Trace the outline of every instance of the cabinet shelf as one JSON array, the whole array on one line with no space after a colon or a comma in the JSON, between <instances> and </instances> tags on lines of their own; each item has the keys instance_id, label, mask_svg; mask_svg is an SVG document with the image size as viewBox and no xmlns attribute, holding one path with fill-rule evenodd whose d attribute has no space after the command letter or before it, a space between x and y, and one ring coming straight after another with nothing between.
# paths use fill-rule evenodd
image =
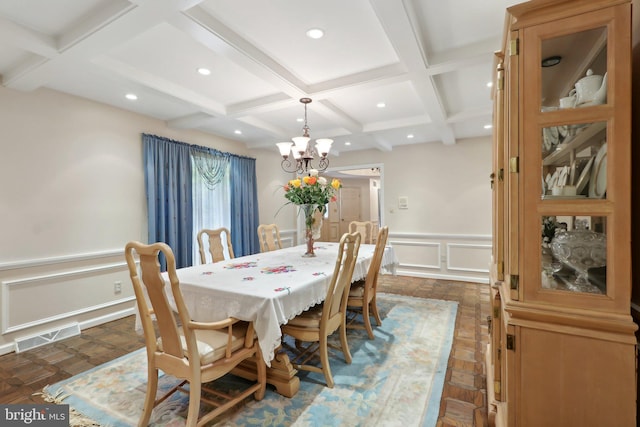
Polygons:
<instances>
[{"instance_id":1,"label":"cabinet shelf","mask_svg":"<svg viewBox=\"0 0 640 427\"><path fill-rule=\"evenodd\" d=\"M606 122L597 122L590 124L578 132L573 136L568 138L556 147L554 151L547 155L543 160L543 166L560 165L567 165L570 161L572 153L590 146L599 145L606 137Z\"/></svg>"}]
</instances>

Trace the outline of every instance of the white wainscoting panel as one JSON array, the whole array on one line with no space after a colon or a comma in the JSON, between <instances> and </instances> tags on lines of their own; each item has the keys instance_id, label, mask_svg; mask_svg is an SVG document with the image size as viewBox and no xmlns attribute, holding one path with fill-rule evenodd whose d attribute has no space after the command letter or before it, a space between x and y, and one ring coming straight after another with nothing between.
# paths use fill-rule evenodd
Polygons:
<instances>
[{"instance_id":1,"label":"white wainscoting panel","mask_svg":"<svg viewBox=\"0 0 640 427\"><path fill-rule=\"evenodd\" d=\"M0 354L13 351L15 340L52 330L71 322L77 322L82 327L92 326L126 316L134 313L135 299L122 249L97 253L83 254L20 261L1 264L0 269L2 276L0 283Z\"/></svg>"},{"instance_id":2,"label":"white wainscoting panel","mask_svg":"<svg viewBox=\"0 0 640 427\"><path fill-rule=\"evenodd\" d=\"M459 243L447 243L447 269L450 271L460 271L464 272L489 273L489 264L492 246L491 245Z\"/></svg>"},{"instance_id":3,"label":"white wainscoting panel","mask_svg":"<svg viewBox=\"0 0 640 427\"><path fill-rule=\"evenodd\" d=\"M489 264L491 255L492 239L490 235L435 234L413 233L389 233L389 242L394 248L399 264L396 270L397 274L418 277L435 278L449 280L457 280L481 283L489 283Z\"/></svg>"}]
</instances>

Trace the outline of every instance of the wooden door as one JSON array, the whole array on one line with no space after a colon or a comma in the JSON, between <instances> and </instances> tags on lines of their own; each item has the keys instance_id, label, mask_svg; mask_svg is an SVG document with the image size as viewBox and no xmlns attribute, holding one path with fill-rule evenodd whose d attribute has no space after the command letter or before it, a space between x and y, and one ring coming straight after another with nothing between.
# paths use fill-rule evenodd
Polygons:
<instances>
[{"instance_id":1,"label":"wooden door","mask_svg":"<svg viewBox=\"0 0 640 427\"><path fill-rule=\"evenodd\" d=\"M340 191L339 201L340 209L339 208L340 219L339 236L342 236L343 234L348 232L349 223L352 221L361 221L361 204L360 200L361 196L361 192L359 187L343 187Z\"/></svg>"}]
</instances>

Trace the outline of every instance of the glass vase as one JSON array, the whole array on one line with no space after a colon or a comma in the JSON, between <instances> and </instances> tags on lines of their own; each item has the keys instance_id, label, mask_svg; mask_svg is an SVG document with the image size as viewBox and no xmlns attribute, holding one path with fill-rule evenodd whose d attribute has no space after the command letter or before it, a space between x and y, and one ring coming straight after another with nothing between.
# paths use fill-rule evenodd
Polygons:
<instances>
[{"instance_id":1,"label":"glass vase","mask_svg":"<svg viewBox=\"0 0 640 427\"><path fill-rule=\"evenodd\" d=\"M318 210L318 205L312 204L305 204L300 206L305 217L305 235L307 248L306 249L306 253L302 256L309 257L315 257L314 246L315 239L320 237L320 231L321 221L316 220L316 213Z\"/></svg>"}]
</instances>

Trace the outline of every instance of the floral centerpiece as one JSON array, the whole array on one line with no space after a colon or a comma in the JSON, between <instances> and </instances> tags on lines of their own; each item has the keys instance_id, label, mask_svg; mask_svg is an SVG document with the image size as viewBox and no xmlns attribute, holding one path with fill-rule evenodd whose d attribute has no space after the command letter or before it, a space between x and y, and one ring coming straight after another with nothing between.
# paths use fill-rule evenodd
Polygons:
<instances>
[{"instance_id":1,"label":"floral centerpiece","mask_svg":"<svg viewBox=\"0 0 640 427\"><path fill-rule=\"evenodd\" d=\"M305 215L305 219L307 246L307 251L304 256L315 256L313 247L314 237L313 228L315 221L315 212L317 211L323 214L326 206L329 202L336 201L336 193L342 186L340 180L334 179L329 183L325 177L320 177L316 169L310 169L308 176L300 177L291 180L284 186L285 194L285 198L290 201L286 204L294 204L300 206L301 210Z\"/></svg>"}]
</instances>

